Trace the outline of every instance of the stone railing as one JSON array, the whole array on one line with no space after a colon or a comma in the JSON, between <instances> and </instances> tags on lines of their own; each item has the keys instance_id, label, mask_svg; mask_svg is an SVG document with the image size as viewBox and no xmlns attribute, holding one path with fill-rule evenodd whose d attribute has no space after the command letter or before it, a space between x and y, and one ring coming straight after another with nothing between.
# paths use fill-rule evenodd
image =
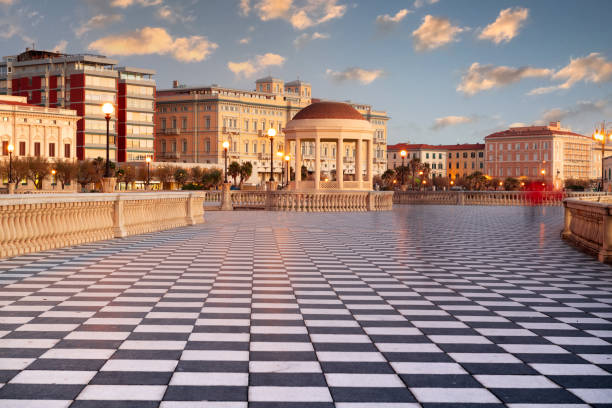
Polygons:
<instances>
[{"instance_id":1,"label":"stone railing","mask_svg":"<svg viewBox=\"0 0 612 408\"><path fill-rule=\"evenodd\" d=\"M266 207L268 210L277 211L317 212L352 211L382 211L391 210L393 203L393 196L392 192L366 192L358 191L314 192L276 191L270 193L268 205Z\"/></svg>"},{"instance_id":2,"label":"stone railing","mask_svg":"<svg viewBox=\"0 0 612 408\"><path fill-rule=\"evenodd\" d=\"M204 222L204 192L184 192L182 193L150 193L132 194L128 193L96 194L28 195L16 195L6 196L0 199L0 258L107 239L115 238L196 224Z\"/></svg>"},{"instance_id":3,"label":"stone railing","mask_svg":"<svg viewBox=\"0 0 612 408\"><path fill-rule=\"evenodd\" d=\"M612 197L588 197L581 199L572 198L565 199L563 203L565 208L564 227L561 237L581 249L589 253L596 255L601 262L612 263Z\"/></svg>"},{"instance_id":4,"label":"stone railing","mask_svg":"<svg viewBox=\"0 0 612 408\"><path fill-rule=\"evenodd\" d=\"M231 196L232 204L234 208L265 209L267 200L266 191L230 190Z\"/></svg>"},{"instance_id":5,"label":"stone railing","mask_svg":"<svg viewBox=\"0 0 612 408\"><path fill-rule=\"evenodd\" d=\"M206 193L205 197L205 202L221 202L222 198L222 191L218 190L208 190L204 192Z\"/></svg>"},{"instance_id":6,"label":"stone railing","mask_svg":"<svg viewBox=\"0 0 612 408\"><path fill-rule=\"evenodd\" d=\"M393 198L393 202L397 204L427 204L450 205L492 205L515 206L534 205L561 206L564 198L591 197L596 197L609 195L609 193L589 192L563 192L547 191L543 192L521 191L426 191L422 192L416 191L408 191L404 192L395 192Z\"/></svg>"}]
</instances>

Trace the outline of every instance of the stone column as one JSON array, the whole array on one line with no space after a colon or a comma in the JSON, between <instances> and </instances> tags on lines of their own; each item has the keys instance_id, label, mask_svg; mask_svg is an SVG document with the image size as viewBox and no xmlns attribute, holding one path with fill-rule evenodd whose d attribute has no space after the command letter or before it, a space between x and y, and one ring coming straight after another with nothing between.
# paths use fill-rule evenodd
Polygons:
<instances>
[{"instance_id":1,"label":"stone column","mask_svg":"<svg viewBox=\"0 0 612 408\"><path fill-rule=\"evenodd\" d=\"M296 146L295 161L295 190L300 190L301 186L301 168L302 164L301 149L301 141L300 139L296 137L295 142Z\"/></svg>"},{"instance_id":2,"label":"stone column","mask_svg":"<svg viewBox=\"0 0 612 408\"><path fill-rule=\"evenodd\" d=\"M8 194L15 194L16 185L17 184L13 182L9 182L8 185Z\"/></svg>"},{"instance_id":3,"label":"stone column","mask_svg":"<svg viewBox=\"0 0 612 408\"><path fill-rule=\"evenodd\" d=\"M315 190L319 190L320 186L320 163L321 159L320 154L320 140L319 136L316 136L315 141L315 163L314 182L314 186Z\"/></svg>"},{"instance_id":4,"label":"stone column","mask_svg":"<svg viewBox=\"0 0 612 408\"><path fill-rule=\"evenodd\" d=\"M367 151L366 155L367 165L366 180L368 184L368 189L372 189L373 171L373 140L368 140L366 141L367 145Z\"/></svg>"},{"instance_id":5,"label":"stone column","mask_svg":"<svg viewBox=\"0 0 612 408\"><path fill-rule=\"evenodd\" d=\"M231 194L230 187L231 187L231 183L223 183L222 185L221 200L221 210L224 211L232 211L233 209Z\"/></svg>"},{"instance_id":6,"label":"stone column","mask_svg":"<svg viewBox=\"0 0 612 408\"><path fill-rule=\"evenodd\" d=\"M359 188L362 188L362 183L361 185L362 179L362 140L357 138L356 142L356 146L355 169L355 181L359 182Z\"/></svg>"},{"instance_id":7,"label":"stone column","mask_svg":"<svg viewBox=\"0 0 612 408\"><path fill-rule=\"evenodd\" d=\"M343 165L344 149L342 136L340 136L337 142L336 162L336 177L339 189L343 189Z\"/></svg>"}]
</instances>

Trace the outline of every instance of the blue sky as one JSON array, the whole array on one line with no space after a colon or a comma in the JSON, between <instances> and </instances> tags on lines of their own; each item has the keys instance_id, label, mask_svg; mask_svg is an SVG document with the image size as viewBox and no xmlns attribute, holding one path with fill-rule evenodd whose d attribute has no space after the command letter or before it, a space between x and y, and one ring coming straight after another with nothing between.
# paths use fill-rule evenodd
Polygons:
<instances>
[{"instance_id":1,"label":"blue sky","mask_svg":"<svg viewBox=\"0 0 612 408\"><path fill-rule=\"evenodd\" d=\"M0 0L0 55L14 55L34 43L37 49L59 49L71 53L99 53L118 59L120 64L155 69L158 88L168 88L174 78L188 85L216 83L223 86L252 89L256 78L270 74L290 81L298 77L312 84L315 97L368 103L389 113L389 143L404 141L433 144L481 141L488 133L519 123L529 124L558 119L573 130L590 134L598 121L612 119L612 9L611 0L360 0Z\"/></svg>"}]
</instances>

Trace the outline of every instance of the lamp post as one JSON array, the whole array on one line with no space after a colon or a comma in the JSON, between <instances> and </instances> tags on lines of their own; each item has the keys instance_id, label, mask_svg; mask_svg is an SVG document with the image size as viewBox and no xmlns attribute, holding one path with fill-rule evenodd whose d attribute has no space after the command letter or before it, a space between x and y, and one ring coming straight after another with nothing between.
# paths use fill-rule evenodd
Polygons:
<instances>
[{"instance_id":1,"label":"lamp post","mask_svg":"<svg viewBox=\"0 0 612 408\"><path fill-rule=\"evenodd\" d=\"M291 159L290 155L285 155L284 158L285 162L286 160L287 172L287 179L286 186L289 186L290 180L290 159Z\"/></svg>"},{"instance_id":2,"label":"lamp post","mask_svg":"<svg viewBox=\"0 0 612 408\"><path fill-rule=\"evenodd\" d=\"M269 181L274 183L273 170L273 166L274 148L273 146L274 138L276 134L276 129L272 128L268 128L267 134L270 140L271 152L270 152L271 172Z\"/></svg>"},{"instance_id":3,"label":"lamp post","mask_svg":"<svg viewBox=\"0 0 612 408\"><path fill-rule=\"evenodd\" d=\"M400 153L400 155L402 159L402 185L406 184L405 183L405 179L404 177L405 173L404 162L406 155L407 157L407 152L406 150L402 150Z\"/></svg>"},{"instance_id":4,"label":"lamp post","mask_svg":"<svg viewBox=\"0 0 612 408\"><path fill-rule=\"evenodd\" d=\"M607 137L612 137L612 133L606 134L605 121L601 125L601 129L597 129L593 135L593 139L601 143L601 192L604 188L604 165L605 145Z\"/></svg>"},{"instance_id":5,"label":"lamp post","mask_svg":"<svg viewBox=\"0 0 612 408\"><path fill-rule=\"evenodd\" d=\"M227 158L228 154L229 142L228 141L224 141L222 145L224 150L224 183L228 183L227 174Z\"/></svg>"},{"instance_id":6,"label":"lamp post","mask_svg":"<svg viewBox=\"0 0 612 408\"><path fill-rule=\"evenodd\" d=\"M146 187L148 190L150 183L150 169L151 157L147 156L145 162L146 160L147 166L147 174Z\"/></svg>"},{"instance_id":7,"label":"lamp post","mask_svg":"<svg viewBox=\"0 0 612 408\"><path fill-rule=\"evenodd\" d=\"M282 184L284 179L284 165L282 165L282 161L284 156L284 152L278 151L276 154L280 161L281 159L281 172L280 185L282 188Z\"/></svg>"},{"instance_id":8,"label":"lamp post","mask_svg":"<svg viewBox=\"0 0 612 408\"><path fill-rule=\"evenodd\" d=\"M9 184L12 183L12 154L14 150L14 145L10 144L9 144L7 148L9 155L9 169L8 182Z\"/></svg>"},{"instance_id":9,"label":"lamp post","mask_svg":"<svg viewBox=\"0 0 612 408\"><path fill-rule=\"evenodd\" d=\"M53 190L55 190L55 187L57 183L56 177L56 173L57 173L55 169L53 169L51 170L52 178L52 182Z\"/></svg>"},{"instance_id":10,"label":"lamp post","mask_svg":"<svg viewBox=\"0 0 612 408\"><path fill-rule=\"evenodd\" d=\"M105 177L108 178L110 177L109 144L110 144L109 127L111 116L114 111L114 105L108 102L102 105L102 110L105 115L106 123L106 158Z\"/></svg>"}]
</instances>

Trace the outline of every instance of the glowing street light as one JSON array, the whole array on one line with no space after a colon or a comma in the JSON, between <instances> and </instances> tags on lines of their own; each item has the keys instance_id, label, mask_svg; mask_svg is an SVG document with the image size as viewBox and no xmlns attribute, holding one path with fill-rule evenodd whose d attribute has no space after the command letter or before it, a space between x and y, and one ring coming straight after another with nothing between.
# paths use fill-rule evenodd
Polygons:
<instances>
[{"instance_id":1,"label":"glowing street light","mask_svg":"<svg viewBox=\"0 0 612 408\"><path fill-rule=\"evenodd\" d=\"M289 155L285 155L284 158L287 168L287 181L286 185L288 186L290 182L290 162L291 156Z\"/></svg>"},{"instance_id":2,"label":"glowing street light","mask_svg":"<svg viewBox=\"0 0 612 408\"><path fill-rule=\"evenodd\" d=\"M612 140L612 133L606 133L605 124L605 120L601 125L601 129L596 129L593 135L593 139L601 143L601 191L603 191L604 185L604 164L605 146L607 138L610 137Z\"/></svg>"},{"instance_id":3,"label":"glowing street light","mask_svg":"<svg viewBox=\"0 0 612 408\"><path fill-rule=\"evenodd\" d=\"M114 107L112 103L107 102L102 105L102 111L105 115L106 123L106 160L105 177L108 178L110 177L109 147L110 140L109 131L109 125L111 117L114 111Z\"/></svg>"},{"instance_id":4,"label":"glowing street light","mask_svg":"<svg viewBox=\"0 0 612 408\"><path fill-rule=\"evenodd\" d=\"M228 141L224 141L222 144L224 151L224 183L228 183L227 174L227 160L228 154L229 142Z\"/></svg>"},{"instance_id":5,"label":"glowing street light","mask_svg":"<svg viewBox=\"0 0 612 408\"><path fill-rule=\"evenodd\" d=\"M147 180L146 184L148 188L149 185L150 183L150 169L151 157L147 156L145 160L147 164Z\"/></svg>"},{"instance_id":6,"label":"glowing street light","mask_svg":"<svg viewBox=\"0 0 612 408\"><path fill-rule=\"evenodd\" d=\"M52 177L52 182L53 188L54 190L57 183L56 178L56 173L57 173L55 169L52 169L51 171Z\"/></svg>"},{"instance_id":7,"label":"glowing street light","mask_svg":"<svg viewBox=\"0 0 612 408\"><path fill-rule=\"evenodd\" d=\"M406 184L405 183L404 178L405 171L404 164L404 160L407 155L407 151L405 150L401 150L400 155L402 159L402 185Z\"/></svg>"},{"instance_id":8,"label":"glowing street light","mask_svg":"<svg viewBox=\"0 0 612 408\"><path fill-rule=\"evenodd\" d=\"M270 177L269 181L272 182L274 181L273 172L273 159L274 149L273 145L276 134L277 133L275 128L269 128L267 132L267 134L270 140L271 151L270 152L270 158L271 168Z\"/></svg>"},{"instance_id":9,"label":"glowing street light","mask_svg":"<svg viewBox=\"0 0 612 408\"><path fill-rule=\"evenodd\" d=\"M13 144L9 144L7 148L9 155L9 173L8 180L9 184L12 183L12 154L14 150L14 146Z\"/></svg>"}]
</instances>

